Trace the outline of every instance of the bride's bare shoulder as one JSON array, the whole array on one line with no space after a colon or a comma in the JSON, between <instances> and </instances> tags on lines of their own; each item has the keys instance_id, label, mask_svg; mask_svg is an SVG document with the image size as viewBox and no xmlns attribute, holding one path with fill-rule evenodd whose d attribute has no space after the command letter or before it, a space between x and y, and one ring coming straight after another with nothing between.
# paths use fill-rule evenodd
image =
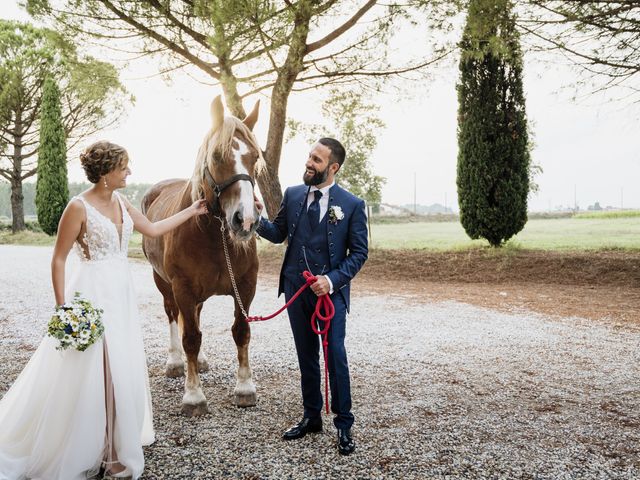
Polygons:
<instances>
[{"instance_id":1,"label":"bride's bare shoulder","mask_svg":"<svg viewBox=\"0 0 640 480\"><path fill-rule=\"evenodd\" d=\"M85 210L84 204L82 200L76 196L71 199L68 203L63 213L63 217L67 217L69 220L76 220L83 221L86 215Z\"/></svg>"},{"instance_id":2,"label":"bride's bare shoulder","mask_svg":"<svg viewBox=\"0 0 640 480\"><path fill-rule=\"evenodd\" d=\"M76 197L71 198L68 203L65 210L68 210L72 212L79 212L84 211L84 204L82 200L79 196L74 196Z\"/></svg>"}]
</instances>

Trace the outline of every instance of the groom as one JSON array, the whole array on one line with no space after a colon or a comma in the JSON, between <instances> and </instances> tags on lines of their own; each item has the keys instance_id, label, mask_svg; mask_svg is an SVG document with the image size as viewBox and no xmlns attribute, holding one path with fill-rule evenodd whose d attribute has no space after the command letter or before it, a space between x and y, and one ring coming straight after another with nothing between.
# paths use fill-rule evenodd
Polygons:
<instances>
[{"instance_id":1,"label":"groom","mask_svg":"<svg viewBox=\"0 0 640 480\"><path fill-rule=\"evenodd\" d=\"M349 310L350 283L368 257L368 242L365 203L336 184L334 178L345 160L345 149L336 139L322 138L312 147L305 165L304 184L286 189L277 217L271 222L262 217L257 231L262 237L274 243L288 242L280 275L279 294L284 292L287 302L305 282L302 272L308 270L319 278L287 309L296 348L301 374L301 385L304 411L302 420L283 434L285 440L300 439L308 433L322 431L321 412L323 405L319 359L321 343L309 324L319 295L329 294L335 306L335 312L328 335L328 357L331 409L335 415L334 422L338 432L338 449L341 454L348 455L356 448L350 431L354 420L351 408L350 377L345 346L346 315Z\"/></svg>"}]
</instances>

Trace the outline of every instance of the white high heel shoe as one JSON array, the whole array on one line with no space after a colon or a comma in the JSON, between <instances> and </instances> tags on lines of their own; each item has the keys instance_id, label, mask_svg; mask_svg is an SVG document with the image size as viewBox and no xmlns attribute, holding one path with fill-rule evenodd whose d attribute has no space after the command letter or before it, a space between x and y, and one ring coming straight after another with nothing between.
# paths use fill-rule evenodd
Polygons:
<instances>
[{"instance_id":1,"label":"white high heel shoe","mask_svg":"<svg viewBox=\"0 0 640 480\"><path fill-rule=\"evenodd\" d=\"M125 467L125 469L117 473L113 474L107 473L104 478L127 478L132 477L132 472L130 468L129 467Z\"/></svg>"}]
</instances>

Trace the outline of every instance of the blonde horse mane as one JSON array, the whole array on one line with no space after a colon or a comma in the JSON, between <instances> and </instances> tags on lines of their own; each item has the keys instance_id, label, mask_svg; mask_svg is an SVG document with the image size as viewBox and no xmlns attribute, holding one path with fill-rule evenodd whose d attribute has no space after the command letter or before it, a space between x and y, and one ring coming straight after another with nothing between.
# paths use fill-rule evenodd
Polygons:
<instances>
[{"instance_id":1,"label":"blonde horse mane","mask_svg":"<svg viewBox=\"0 0 640 480\"><path fill-rule=\"evenodd\" d=\"M265 166L265 162L260 148L254 134L242 121L235 117L226 116L220 128L208 132L198 152L194 172L191 179L191 194L192 202L203 197L203 180L204 168L208 167L210 172L213 174L215 165L229 161L232 157L232 151L235 130L239 130L248 142L250 147L254 148L258 153L258 160L256 164L255 171L248 173L258 174Z\"/></svg>"}]
</instances>

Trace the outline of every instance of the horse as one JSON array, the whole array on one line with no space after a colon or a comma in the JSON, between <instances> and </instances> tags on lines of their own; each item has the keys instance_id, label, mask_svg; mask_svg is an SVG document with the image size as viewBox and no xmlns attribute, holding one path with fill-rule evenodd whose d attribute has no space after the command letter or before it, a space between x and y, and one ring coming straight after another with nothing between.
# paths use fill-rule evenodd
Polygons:
<instances>
[{"instance_id":1,"label":"horse","mask_svg":"<svg viewBox=\"0 0 640 480\"><path fill-rule=\"evenodd\" d=\"M258 118L259 100L245 120L225 115L221 99L218 95L211 104L212 125L199 149L193 174L190 180L180 179L164 180L152 186L142 199L142 212L153 222L164 219L189 206L197 199L206 199L209 213L205 216L194 217L160 238L143 238L143 252L153 268L153 279L164 300L164 308L169 321L170 343L165 373L170 378L184 375L183 350L186 357L185 391L182 401L182 413L188 416L199 416L208 412L207 401L202 389L199 373L207 371L209 367L201 348L200 315L204 301L215 295L230 295L234 297L235 309L232 333L237 349L238 367L233 402L242 408L256 405L256 389L252 379L248 350L251 334L246 315L254 296L257 282L258 262L255 234L259 219L254 197L255 176L264 166L264 159L252 130ZM233 277L229 272L232 264Z\"/></svg>"}]
</instances>

